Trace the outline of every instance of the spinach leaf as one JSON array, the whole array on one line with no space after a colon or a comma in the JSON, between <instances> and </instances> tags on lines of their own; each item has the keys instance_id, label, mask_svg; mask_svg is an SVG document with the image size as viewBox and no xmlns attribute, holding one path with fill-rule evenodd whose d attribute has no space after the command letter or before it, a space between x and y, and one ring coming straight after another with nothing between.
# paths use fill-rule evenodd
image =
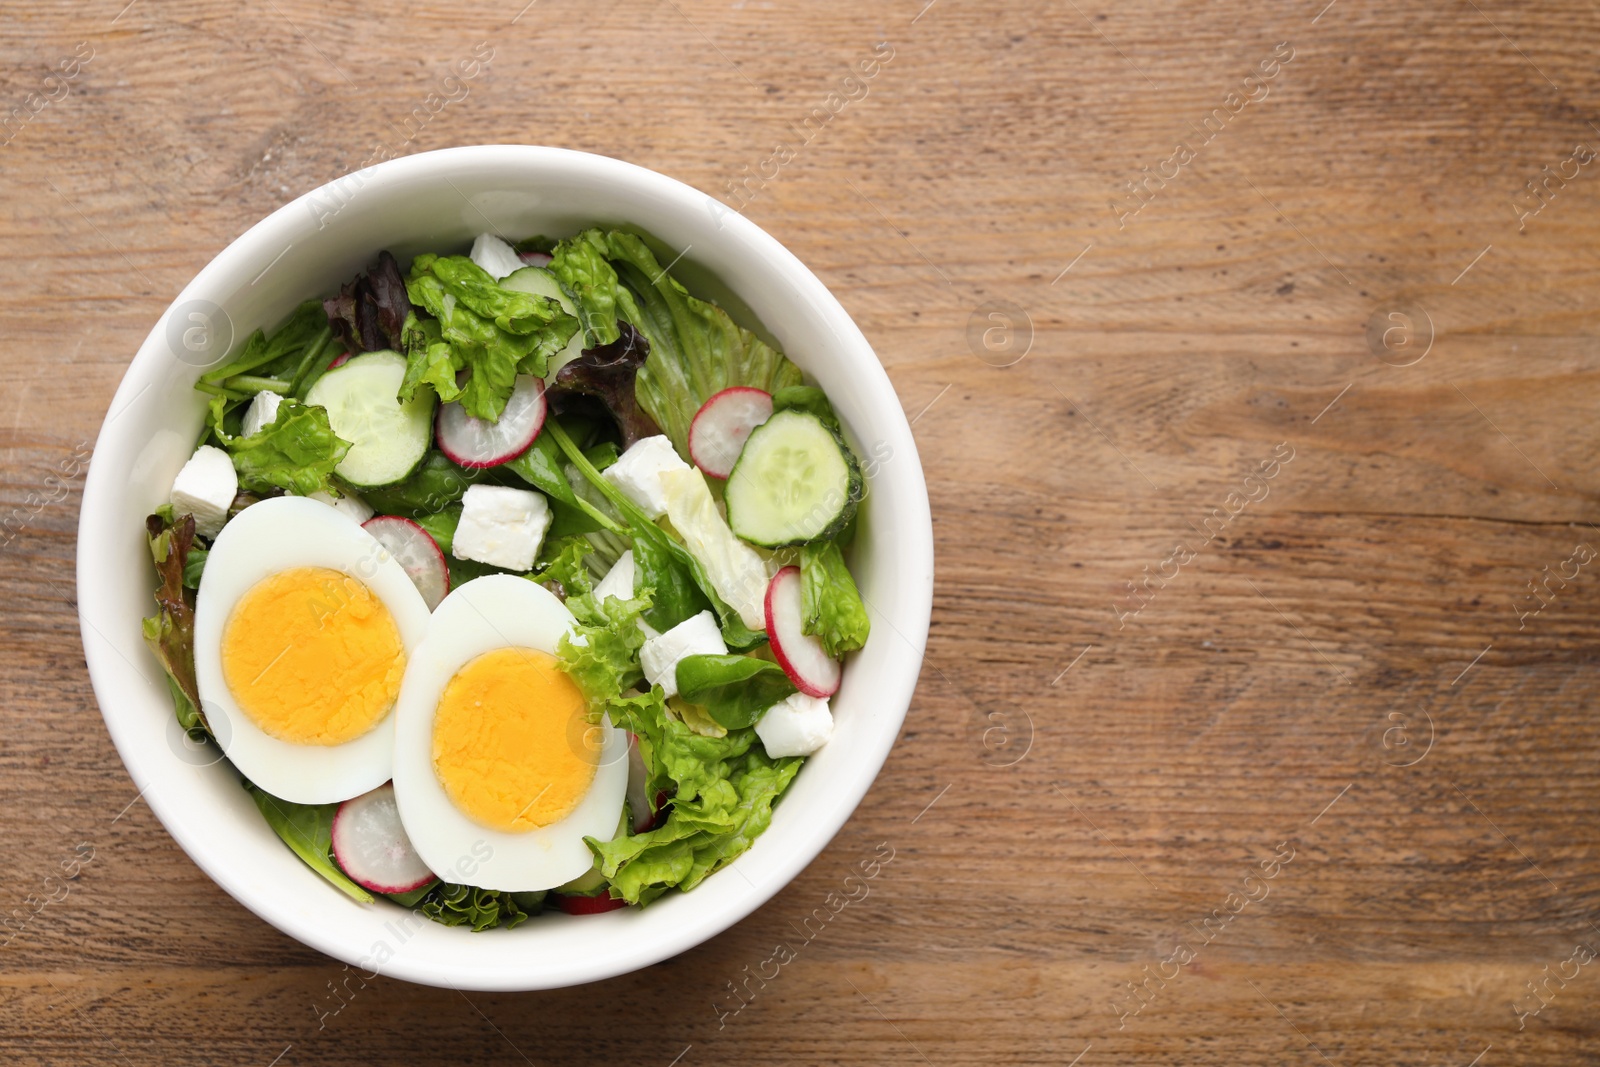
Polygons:
<instances>
[{"instance_id":1,"label":"spinach leaf","mask_svg":"<svg viewBox=\"0 0 1600 1067\"><path fill-rule=\"evenodd\" d=\"M418 373L408 364L407 382L438 379L440 354L435 345L449 345L453 367L469 373L459 398L467 413L492 422L498 420L520 374L546 375L548 357L560 351L581 325L551 298L505 289L467 257L424 254L414 260L406 287L410 300L438 320L438 341L425 331L420 340L408 338L407 363L425 362L429 369Z\"/></svg>"},{"instance_id":2,"label":"spinach leaf","mask_svg":"<svg viewBox=\"0 0 1600 1067\"><path fill-rule=\"evenodd\" d=\"M870 631L870 619L837 542L828 541L803 546L801 553L802 631L820 638L828 654L836 658L865 644Z\"/></svg>"},{"instance_id":3,"label":"spinach leaf","mask_svg":"<svg viewBox=\"0 0 1600 1067\"><path fill-rule=\"evenodd\" d=\"M717 723L731 730L753 725L767 710L796 692L796 687L777 663L748 656L699 654L685 657L676 666L676 679L680 696L689 703L703 706Z\"/></svg>"},{"instance_id":4,"label":"spinach leaf","mask_svg":"<svg viewBox=\"0 0 1600 1067\"><path fill-rule=\"evenodd\" d=\"M378 514L396 515L413 518L438 512L460 501L469 486L487 476L484 470L464 470L456 465L440 452L431 450L413 474L398 485L363 491L362 496Z\"/></svg>"},{"instance_id":5,"label":"spinach leaf","mask_svg":"<svg viewBox=\"0 0 1600 1067\"><path fill-rule=\"evenodd\" d=\"M651 589L651 605L643 614L645 621L659 631L664 632L710 607L710 602L697 584L691 571L673 554L665 549L656 538L642 537L636 539L633 547L637 589Z\"/></svg>"},{"instance_id":6,"label":"spinach leaf","mask_svg":"<svg viewBox=\"0 0 1600 1067\"><path fill-rule=\"evenodd\" d=\"M338 804L307 805L295 804L272 795L246 780L244 786L273 830L304 862L338 889L359 902L366 903L373 901L372 895L349 879L338 867L331 855L331 826Z\"/></svg>"},{"instance_id":7,"label":"spinach leaf","mask_svg":"<svg viewBox=\"0 0 1600 1067\"><path fill-rule=\"evenodd\" d=\"M430 515L418 515L413 518L437 543L445 558L452 589L477 577L501 572L490 565L471 560L456 558L453 553L453 537L460 520L462 510L458 505Z\"/></svg>"}]
</instances>

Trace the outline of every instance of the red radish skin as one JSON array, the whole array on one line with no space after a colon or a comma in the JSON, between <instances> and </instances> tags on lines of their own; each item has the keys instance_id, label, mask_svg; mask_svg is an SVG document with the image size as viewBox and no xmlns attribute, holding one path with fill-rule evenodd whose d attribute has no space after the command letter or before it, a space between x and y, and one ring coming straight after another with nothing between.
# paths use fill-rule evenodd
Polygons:
<instances>
[{"instance_id":1,"label":"red radish skin","mask_svg":"<svg viewBox=\"0 0 1600 1067\"><path fill-rule=\"evenodd\" d=\"M552 261L553 257L549 254L537 251L520 252L517 257L527 266L547 267Z\"/></svg>"},{"instance_id":2,"label":"red radish skin","mask_svg":"<svg viewBox=\"0 0 1600 1067\"><path fill-rule=\"evenodd\" d=\"M440 405L435 420L435 435L439 448L451 461L464 468L477 469L496 466L514 459L530 448L541 432L547 410L543 380L531 375L520 375L499 420L493 423L468 415L459 402Z\"/></svg>"},{"instance_id":3,"label":"red radish skin","mask_svg":"<svg viewBox=\"0 0 1600 1067\"><path fill-rule=\"evenodd\" d=\"M448 593L451 585L447 561L440 546L424 528L412 520L396 516L377 516L362 524L364 528L399 562L422 596L431 612Z\"/></svg>"},{"instance_id":4,"label":"red radish skin","mask_svg":"<svg viewBox=\"0 0 1600 1067\"><path fill-rule=\"evenodd\" d=\"M392 783L386 784L341 804L334 815L331 832L334 857L340 868L356 883L373 892L387 894L411 892L435 880L435 876L418 857L401 823Z\"/></svg>"},{"instance_id":5,"label":"red radish skin","mask_svg":"<svg viewBox=\"0 0 1600 1067\"><path fill-rule=\"evenodd\" d=\"M840 662L828 655L819 637L803 633L803 618L800 567L790 565L779 570L769 585L765 599L765 623L774 657L787 676L803 694L817 698L829 698L838 690L842 675Z\"/></svg>"},{"instance_id":6,"label":"red radish skin","mask_svg":"<svg viewBox=\"0 0 1600 1067\"><path fill-rule=\"evenodd\" d=\"M593 897L552 894L552 898L557 908L566 914L577 915L585 915L598 914L624 908L628 906L625 900L611 898L607 892Z\"/></svg>"},{"instance_id":7,"label":"red radish skin","mask_svg":"<svg viewBox=\"0 0 1600 1067\"><path fill-rule=\"evenodd\" d=\"M773 412L772 394L752 387L732 387L716 393L701 406L692 421L688 436L688 445L692 461L707 475L721 479L729 476L751 432L770 418Z\"/></svg>"},{"instance_id":8,"label":"red radish skin","mask_svg":"<svg viewBox=\"0 0 1600 1067\"><path fill-rule=\"evenodd\" d=\"M334 369L349 361L351 357L351 353L346 351L335 357L329 364L327 368L329 370Z\"/></svg>"}]
</instances>

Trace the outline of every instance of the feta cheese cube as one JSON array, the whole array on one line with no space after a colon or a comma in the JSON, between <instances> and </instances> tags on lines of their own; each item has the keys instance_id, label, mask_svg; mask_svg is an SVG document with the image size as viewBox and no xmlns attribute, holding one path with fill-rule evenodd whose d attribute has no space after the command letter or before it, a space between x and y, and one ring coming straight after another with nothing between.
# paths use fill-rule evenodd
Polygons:
<instances>
[{"instance_id":1,"label":"feta cheese cube","mask_svg":"<svg viewBox=\"0 0 1600 1067\"><path fill-rule=\"evenodd\" d=\"M463 510L452 544L452 554L458 559L469 559L514 571L524 572L531 569L552 518L546 498L538 492L507 487L476 484L468 488L462 500Z\"/></svg>"},{"instance_id":2,"label":"feta cheese cube","mask_svg":"<svg viewBox=\"0 0 1600 1067\"><path fill-rule=\"evenodd\" d=\"M720 598L738 613L745 626L754 631L765 631L765 597L769 583L766 561L751 547L738 539L718 510L702 472L686 466L681 470L668 470L658 477L664 495L667 514L690 554L702 565L709 581Z\"/></svg>"},{"instance_id":3,"label":"feta cheese cube","mask_svg":"<svg viewBox=\"0 0 1600 1067\"><path fill-rule=\"evenodd\" d=\"M503 278L520 269L525 265L511 246L495 234L483 233L476 238L470 252L470 257L474 263L498 280Z\"/></svg>"},{"instance_id":4,"label":"feta cheese cube","mask_svg":"<svg viewBox=\"0 0 1600 1067\"><path fill-rule=\"evenodd\" d=\"M255 396L245 413L242 426L242 436L249 437L275 422L281 399L277 393L263 390Z\"/></svg>"},{"instance_id":5,"label":"feta cheese cube","mask_svg":"<svg viewBox=\"0 0 1600 1067\"><path fill-rule=\"evenodd\" d=\"M596 603L601 603L610 596L625 601L633 597L636 578L636 566L631 549L622 554L613 566L594 588L593 595Z\"/></svg>"},{"instance_id":6,"label":"feta cheese cube","mask_svg":"<svg viewBox=\"0 0 1600 1067\"><path fill-rule=\"evenodd\" d=\"M647 639L640 649L640 663L647 680L662 687L667 696L675 696L677 692L676 670L679 662L692 654L727 654L715 616L709 609L688 619L658 636Z\"/></svg>"},{"instance_id":7,"label":"feta cheese cube","mask_svg":"<svg viewBox=\"0 0 1600 1067\"><path fill-rule=\"evenodd\" d=\"M324 491L310 493L308 497L328 505L358 524L362 524L373 517L374 511L362 498L348 491L338 498Z\"/></svg>"},{"instance_id":8,"label":"feta cheese cube","mask_svg":"<svg viewBox=\"0 0 1600 1067\"><path fill-rule=\"evenodd\" d=\"M664 434L640 440L624 452L615 463L603 472L603 476L613 483L622 493L647 513L652 520L657 519L667 512L666 496L662 486L661 475L668 471L687 471L691 469L677 454L670 441Z\"/></svg>"},{"instance_id":9,"label":"feta cheese cube","mask_svg":"<svg viewBox=\"0 0 1600 1067\"><path fill-rule=\"evenodd\" d=\"M769 757L810 756L830 740L833 730L833 722L827 699L816 698L797 692L769 709L755 725L755 730Z\"/></svg>"},{"instance_id":10,"label":"feta cheese cube","mask_svg":"<svg viewBox=\"0 0 1600 1067\"><path fill-rule=\"evenodd\" d=\"M225 523L228 511L238 491L237 475L231 458L227 452L210 445L202 445L180 471L173 484L170 500L176 515L193 514L197 532L208 538L215 537Z\"/></svg>"}]
</instances>

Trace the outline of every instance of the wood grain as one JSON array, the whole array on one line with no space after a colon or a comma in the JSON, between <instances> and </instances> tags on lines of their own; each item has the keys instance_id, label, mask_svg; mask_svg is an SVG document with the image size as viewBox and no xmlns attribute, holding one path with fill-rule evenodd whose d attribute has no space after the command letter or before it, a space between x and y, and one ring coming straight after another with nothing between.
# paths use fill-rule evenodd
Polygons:
<instances>
[{"instance_id":1,"label":"wood grain","mask_svg":"<svg viewBox=\"0 0 1600 1067\"><path fill-rule=\"evenodd\" d=\"M1600 175L1586 165L1525 220L1514 197L1583 144L1600 147L1600 10L1576 0L1306 3L908 0L879 5L620 0L461 5L96 0L84 5L0 3L0 107L33 111L0 148L1 515L13 515L0 557L0 798L6 815L0 905L22 908L84 841L94 858L0 955L0 1060L21 1064L639 1063L1518 1064L1600 1062L1600 968L1569 963L1578 945L1600 950L1599 575L1587 567L1526 618L1528 585L1599 537ZM764 908L723 936L662 965L589 988L534 995L463 995L378 979L325 1018L341 968L254 919L200 874L139 802L100 722L84 669L73 598L78 449L88 449L130 355L178 289L230 239L279 204L362 163L381 140L397 153L484 142L551 143L621 156L720 194L746 179L881 41L894 57L745 207L832 286L874 344L914 422L934 508L938 567L929 657L900 742L858 813L823 856ZM735 1015L730 992L882 841L896 860ZM1281 41L1294 55L1132 218L1110 206L1205 121ZM480 41L495 49L488 72L408 140L403 118ZM46 75L82 44L94 55L62 89ZM968 340L996 324L1013 328L1007 356ZM1294 454L1269 480L1245 481L1282 445ZM1294 858L1260 880L1281 842Z\"/></svg>"}]
</instances>

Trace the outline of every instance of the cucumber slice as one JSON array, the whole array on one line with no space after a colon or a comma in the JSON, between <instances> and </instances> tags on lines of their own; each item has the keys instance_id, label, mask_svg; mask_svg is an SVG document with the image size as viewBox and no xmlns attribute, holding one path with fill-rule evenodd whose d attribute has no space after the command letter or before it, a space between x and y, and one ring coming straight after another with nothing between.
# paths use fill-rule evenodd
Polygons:
<instances>
[{"instance_id":1,"label":"cucumber slice","mask_svg":"<svg viewBox=\"0 0 1600 1067\"><path fill-rule=\"evenodd\" d=\"M412 401L401 403L396 397L406 371L406 359L391 350L360 354L321 376L306 395L306 403L326 408L333 432L353 445L334 472L355 488L372 488L394 484L408 477L423 461L432 440L433 394L421 389Z\"/></svg>"},{"instance_id":2,"label":"cucumber slice","mask_svg":"<svg viewBox=\"0 0 1600 1067\"><path fill-rule=\"evenodd\" d=\"M541 266L527 266L500 280L499 284L504 288L546 297L557 301L565 312L583 321L575 302L552 272ZM587 330L580 327L562 351L550 357L545 382L553 382L556 374L562 366L578 358L582 353L586 344Z\"/></svg>"},{"instance_id":3,"label":"cucumber slice","mask_svg":"<svg viewBox=\"0 0 1600 1067\"><path fill-rule=\"evenodd\" d=\"M862 476L856 458L839 435L815 415L795 408L778 412L751 432L728 479L725 496L729 524L735 534L749 543L775 548L827 539L842 530L854 515L863 491Z\"/></svg>"}]
</instances>

